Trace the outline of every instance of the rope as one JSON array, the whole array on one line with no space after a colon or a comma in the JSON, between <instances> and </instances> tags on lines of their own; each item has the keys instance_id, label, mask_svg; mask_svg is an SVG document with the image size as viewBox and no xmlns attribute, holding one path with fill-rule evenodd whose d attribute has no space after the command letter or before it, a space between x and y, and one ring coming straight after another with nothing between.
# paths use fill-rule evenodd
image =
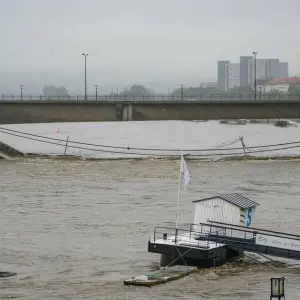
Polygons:
<instances>
[{"instance_id":1,"label":"rope","mask_svg":"<svg viewBox=\"0 0 300 300\"><path fill-rule=\"evenodd\" d=\"M180 257L185 255L194 248L189 248L188 250L184 252L181 256L178 257L165 267L166 268L167 268L173 264L173 263L179 259L180 259Z\"/></svg>"},{"instance_id":2,"label":"rope","mask_svg":"<svg viewBox=\"0 0 300 300\"><path fill-rule=\"evenodd\" d=\"M183 255L182 255L177 247L176 243L175 246L176 249L179 254L179 258L183 258L182 259L185 264L186 266L187 264L185 260L184 261Z\"/></svg>"}]
</instances>

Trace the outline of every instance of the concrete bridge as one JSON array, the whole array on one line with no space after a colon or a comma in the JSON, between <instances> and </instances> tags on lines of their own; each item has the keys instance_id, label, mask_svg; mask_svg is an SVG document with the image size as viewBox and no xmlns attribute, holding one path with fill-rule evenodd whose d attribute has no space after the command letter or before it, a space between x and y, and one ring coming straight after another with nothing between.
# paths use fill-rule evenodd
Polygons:
<instances>
[{"instance_id":1,"label":"concrete bridge","mask_svg":"<svg viewBox=\"0 0 300 300\"><path fill-rule=\"evenodd\" d=\"M100 101L91 100L87 101L75 100L37 100L33 101L27 100L0 100L0 124L46 123L59 122L82 122L117 121L147 121L170 120L206 120L229 119L267 119L290 118L300 118L300 100L296 99L262 100L186 100L166 100L162 101L140 100L131 100L127 99L126 101L116 101L112 100Z\"/></svg>"}]
</instances>

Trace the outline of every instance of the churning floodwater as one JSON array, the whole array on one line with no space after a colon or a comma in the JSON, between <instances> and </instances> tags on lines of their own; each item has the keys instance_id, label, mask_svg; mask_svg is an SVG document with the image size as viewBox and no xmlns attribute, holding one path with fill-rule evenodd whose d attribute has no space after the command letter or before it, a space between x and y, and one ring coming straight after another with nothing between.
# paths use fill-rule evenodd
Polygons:
<instances>
[{"instance_id":1,"label":"churning floodwater","mask_svg":"<svg viewBox=\"0 0 300 300\"><path fill-rule=\"evenodd\" d=\"M68 144L66 153L70 155L98 158L121 158L143 157L167 155L180 155L181 151L192 156L211 155L212 151L196 151L199 150L217 148L221 150L225 148L236 147L241 149L225 152L228 157L233 153L243 155L242 145L238 138L242 136L246 147L299 141L300 131L300 126L285 128L276 127L272 124L257 124L237 125L221 124L217 121L197 122L172 121L168 122L117 122L87 123L35 124L0 126L0 140L9 144L26 153L37 153L63 155ZM285 145L275 148L276 152L269 149L250 149L251 155L262 156L300 155L300 143L296 145ZM3 133L2 127L16 131ZM29 136L23 135L24 131L33 135ZM74 141L85 144L73 144ZM179 151L171 151L176 149Z\"/></svg>"},{"instance_id":2,"label":"churning floodwater","mask_svg":"<svg viewBox=\"0 0 300 300\"><path fill-rule=\"evenodd\" d=\"M298 299L300 292L300 271L299 262L285 261L285 266L272 263L264 265L256 262L230 264L215 269L203 270L186 278L163 285L150 288L123 286L123 280L157 268L159 255L147 252L147 241L156 226L173 226L175 222L179 160L101 160L24 158L13 160L0 160L1 217L0 222L0 270L18 272L17 276L0 280L0 299L131 299L210 299L214 300L269 299L269 277L273 275L285 276L287 280L286 286L288 299ZM259 203L255 222L257 227L300 234L300 205L299 201L300 185L300 161L269 160L265 161L213 161L187 160L191 176L191 182L181 196L179 221L182 227L193 221L193 200L219 193L239 192ZM64 134L75 140L105 144L155 148L212 147L242 135L247 145L295 141L299 135L299 128L277 128L271 125L254 125L238 126L222 125L215 122L168 122L146 123L128 123L74 124L54 124L6 126L13 129L43 135L55 136ZM1 139L26 152L51 153L61 153L63 146L44 144L1 134ZM287 154L299 154L297 147Z\"/></svg>"}]
</instances>

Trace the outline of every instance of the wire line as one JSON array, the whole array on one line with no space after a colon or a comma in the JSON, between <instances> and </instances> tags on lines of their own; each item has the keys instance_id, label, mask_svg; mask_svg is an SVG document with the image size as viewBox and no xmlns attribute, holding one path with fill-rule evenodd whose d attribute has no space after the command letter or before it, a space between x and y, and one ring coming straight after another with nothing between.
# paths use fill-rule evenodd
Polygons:
<instances>
[{"instance_id":1,"label":"wire line","mask_svg":"<svg viewBox=\"0 0 300 300\"><path fill-rule=\"evenodd\" d=\"M76 144L80 145L97 147L106 148L116 149L131 150L149 151L172 152L178 152L182 151L189 152L194 152L217 151L224 151L239 150L243 150L243 147L235 147L219 149L218 147L224 146L222 145L228 143L232 144L239 140L238 139L231 142L227 142L223 143L216 148L198 149L176 149L154 148L131 147L107 145L81 142L69 140L68 143ZM10 133L16 133L21 135L25 135L59 142L66 142L66 140L55 138L47 137L35 134L28 133L0 127L1 132L8 134ZM300 144L300 141L296 141L292 142L289 142L273 144L266 145L248 146L247 149L267 148L274 147ZM136 154L138 153L133 153Z\"/></svg>"},{"instance_id":2,"label":"wire line","mask_svg":"<svg viewBox=\"0 0 300 300\"><path fill-rule=\"evenodd\" d=\"M77 142L68 141L60 139L49 138L37 135L25 133L13 130L8 130L12 132L4 131L0 126L0 132L5 134L14 136L38 142L66 147L70 148L97 152L117 154L121 154L141 156L145 156L170 157L170 154L160 154L140 152L135 152L108 150L101 149L97 148L83 147L83 145L94 146L98 146L100 145ZM249 150L248 155L256 153L262 153L289 149L300 148L300 142L290 142L288 143L281 143L277 144L248 147L246 148L248 149L252 148L257 150ZM242 156L246 155L242 152L231 152L227 153L215 153L199 154L195 154L185 153L185 155L192 156L200 157L231 156ZM231 150L229 149L200 149L191 151L185 150L185 152L198 152L218 150ZM266 149L266 147L273 147L278 145L283 146L275 149ZM143 149L152 150L154 149L140 148L130 148L133 149ZM245 150L242 148L231 148L237 150ZM51 139L52 141L43 140L39 138ZM172 152L176 151L180 154L181 150L173 150ZM69 143L74 144L78 144L81 146L75 145L69 145ZM171 151L167 149L161 149L164 151ZM112 149L115 149L116 147L111 146ZM263 149L256 149L260 147ZM130 149L129 147L124 149ZM157 148L156 151L160 151ZM64 144L60 143L63 142Z\"/></svg>"}]
</instances>

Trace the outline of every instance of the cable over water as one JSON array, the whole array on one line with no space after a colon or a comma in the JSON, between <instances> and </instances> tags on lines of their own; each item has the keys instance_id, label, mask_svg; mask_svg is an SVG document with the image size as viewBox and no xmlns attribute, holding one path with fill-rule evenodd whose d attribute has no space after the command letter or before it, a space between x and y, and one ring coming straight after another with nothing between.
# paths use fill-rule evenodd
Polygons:
<instances>
[{"instance_id":1,"label":"cable over water","mask_svg":"<svg viewBox=\"0 0 300 300\"><path fill-rule=\"evenodd\" d=\"M214 148L183 149L149 148L140 147L120 146L89 143L78 141L73 141L68 138L67 140L39 135L0 127L0 132L12 136L43 143L81 150L96 152L115 154L155 157L168 157L182 154L189 156L206 157L241 156L247 154L247 155L291 149L300 148L300 141L296 141L281 143L261 145L251 146L245 146L242 142L240 147L233 147L223 148L242 141L242 136L232 141L224 142Z\"/></svg>"}]
</instances>

